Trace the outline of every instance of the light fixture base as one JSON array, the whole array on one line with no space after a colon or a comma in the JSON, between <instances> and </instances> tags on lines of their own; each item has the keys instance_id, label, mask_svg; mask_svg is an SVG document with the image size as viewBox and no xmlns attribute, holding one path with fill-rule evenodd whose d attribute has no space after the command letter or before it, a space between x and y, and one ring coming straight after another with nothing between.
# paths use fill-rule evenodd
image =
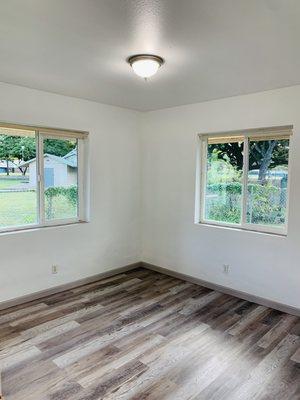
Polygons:
<instances>
[{"instance_id":1,"label":"light fixture base","mask_svg":"<svg viewBox=\"0 0 300 400\"><path fill-rule=\"evenodd\" d=\"M163 58L159 56L150 54L135 54L137 55L130 56L127 60L127 61L130 65L135 73L137 75L145 79L150 77L156 74L158 70L164 62Z\"/></svg>"},{"instance_id":2,"label":"light fixture base","mask_svg":"<svg viewBox=\"0 0 300 400\"><path fill-rule=\"evenodd\" d=\"M133 63L137 61L144 60L152 60L158 62L158 63L160 66L164 64L165 62L165 60L161 57L156 55L150 54L137 54L129 57L128 56L127 62L132 66Z\"/></svg>"}]
</instances>

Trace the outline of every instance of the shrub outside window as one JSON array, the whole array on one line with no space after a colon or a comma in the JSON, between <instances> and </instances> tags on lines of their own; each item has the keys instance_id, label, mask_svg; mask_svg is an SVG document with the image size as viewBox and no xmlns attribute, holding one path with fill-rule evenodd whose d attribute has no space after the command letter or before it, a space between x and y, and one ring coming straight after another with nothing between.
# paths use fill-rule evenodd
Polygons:
<instances>
[{"instance_id":1,"label":"shrub outside window","mask_svg":"<svg viewBox=\"0 0 300 400\"><path fill-rule=\"evenodd\" d=\"M289 159L290 139L292 132L292 126L281 127L208 135L200 135L200 157L198 166L200 170L198 176L198 191L196 201L201 204L196 218L196 222L235 227L251 230L282 234L287 234L289 172ZM199 205L196 204L196 212Z\"/></svg>"},{"instance_id":2,"label":"shrub outside window","mask_svg":"<svg viewBox=\"0 0 300 400\"><path fill-rule=\"evenodd\" d=\"M85 153L87 133L81 132L7 124L0 124L0 231L6 231L50 225L58 225L82 221L86 219L85 213L86 159Z\"/></svg>"}]
</instances>

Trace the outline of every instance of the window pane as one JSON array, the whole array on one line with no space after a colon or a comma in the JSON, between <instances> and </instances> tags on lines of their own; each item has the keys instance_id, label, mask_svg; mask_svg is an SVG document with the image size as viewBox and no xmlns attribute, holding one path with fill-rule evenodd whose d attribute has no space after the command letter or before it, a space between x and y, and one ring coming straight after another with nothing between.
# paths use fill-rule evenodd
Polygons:
<instances>
[{"instance_id":1,"label":"window pane","mask_svg":"<svg viewBox=\"0 0 300 400\"><path fill-rule=\"evenodd\" d=\"M78 144L76 139L50 139L44 139L44 170L45 204L45 218L48 222L50 220L76 218L78 214L78 153L77 155Z\"/></svg>"},{"instance_id":2,"label":"window pane","mask_svg":"<svg viewBox=\"0 0 300 400\"><path fill-rule=\"evenodd\" d=\"M242 195L243 156L243 143L240 138L229 138L227 142L223 138L220 143L216 143L216 139L209 140L207 147L207 155L206 178L204 216L205 220L239 224L241 223Z\"/></svg>"},{"instance_id":3,"label":"window pane","mask_svg":"<svg viewBox=\"0 0 300 400\"><path fill-rule=\"evenodd\" d=\"M37 223L37 193L36 164L36 145L35 132L20 129L0 128L0 228L9 227L22 226Z\"/></svg>"},{"instance_id":4,"label":"window pane","mask_svg":"<svg viewBox=\"0 0 300 400\"><path fill-rule=\"evenodd\" d=\"M282 140L249 140L249 160L248 183L247 214L247 223L274 226L284 226L286 219L287 195L288 169L289 139Z\"/></svg>"}]
</instances>

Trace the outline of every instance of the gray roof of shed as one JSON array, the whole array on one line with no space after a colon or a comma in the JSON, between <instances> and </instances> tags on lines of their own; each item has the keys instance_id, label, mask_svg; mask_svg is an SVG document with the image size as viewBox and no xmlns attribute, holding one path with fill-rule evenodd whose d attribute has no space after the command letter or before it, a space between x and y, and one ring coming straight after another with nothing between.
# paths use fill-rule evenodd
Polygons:
<instances>
[{"instance_id":1,"label":"gray roof of shed","mask_svg":"<svg viewBox=\"0 0 300 400\"><path fill-rule=\"evenodd\" d=\"M65 164L73 168L77 168L77 148L75 148L65 155L66 156L61 157L46 153L44 154L44 158L48 158L60 163ZM18 165L19 167L26 166L35 161L36 161L36 158L33 158Z\"/></svg>"}]
</instances>

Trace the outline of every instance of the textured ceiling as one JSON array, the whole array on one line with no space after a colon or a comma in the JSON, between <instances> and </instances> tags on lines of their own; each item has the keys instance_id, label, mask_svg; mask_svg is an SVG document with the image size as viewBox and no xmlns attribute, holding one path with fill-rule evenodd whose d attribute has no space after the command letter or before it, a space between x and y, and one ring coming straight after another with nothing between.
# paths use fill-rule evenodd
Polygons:
<instances>
[{"instance_id":1,"label":"textured ceiling","mask_svg":"<svg viewBox=\"0 0 300 400\"><path fill-rule=\"evenodd\" d=\"M300 0L2 0L0 4L0 81L145 111L288 86L300 83ZM164 57L166 62L156 75L147 82L136 76L124 60L133 53L154 53Z\"/></svg>"}]
</instances>

